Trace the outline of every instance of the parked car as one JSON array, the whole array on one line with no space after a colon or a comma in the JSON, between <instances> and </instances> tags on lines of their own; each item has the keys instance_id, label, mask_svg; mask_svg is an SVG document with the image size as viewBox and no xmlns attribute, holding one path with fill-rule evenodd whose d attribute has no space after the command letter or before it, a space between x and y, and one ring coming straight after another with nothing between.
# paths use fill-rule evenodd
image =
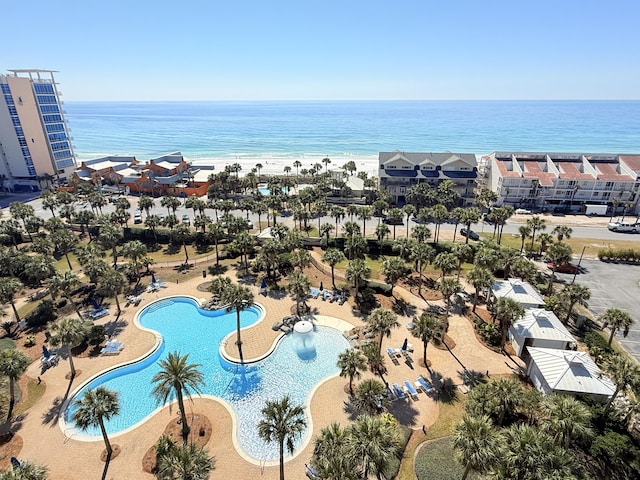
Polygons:
<instances>
[{"instance_id":1,"label":"parked car","mask_svg":"<svg viewBox=\"0 0 640 480\"><path fill-rule=\"evenodd\" d=\"M555 271L559 273L565 273L574 274L579 272L579 268L577 265L570 263L564 263L566 264L558 265L555 270ZM554 269L554 264L553 262L549 262L548 264L547 262L547 267L552 270Z\"/></svg>"},{"instance_id":2,"label":"parked car","mask_svg":"<svg viewBox=\"0 0 640 480\"><path fill-rule=\"evenodd\" d=\"M612 222L608 224L608 229L613 232L630 233L638 233L640 230L640 224L635 223L623 222Z\"/></svg>"},{"instance_id":3,"label":"parked car","mask_svg":"<svg viewBox=\"0 0 640 480\"><path fill-rule=\"evenodd\" d=\"M531 210L520 208L519 208L515 210L516 215L517 214L531 214L532 212Z\"/></svg>"},{"instance_id":4,"label":"parked car","mask_svg":"<svg viewBox=\"0 0 640 480\"><path fill-rule=\"evenodd\" d=\"M467 229L463 228L460 229L460 234L463 236L475 241L479 240L480 238L478 234L472 230L467 231Z\"/></svg>"},{"instance_id":5,"label":"parked car","mask_svg":"<svg viewBox=\"0 0 640 480\"><path fill-rule=\"evenodd\" d=\"M190 225L190 219L189 215L186 214L182 216L182 223L188 225Z\"/></svg>"},{"instance_id":6,"label":"parked car","mask_svg":"<svg viewBox=\"0 0 640 480\"><path fill-rule=\"evenodd\" d=\"M141 224L142 222L142 216L140 211L135 211L134 214L134 224Z\"/></svg>"}]
</instances>

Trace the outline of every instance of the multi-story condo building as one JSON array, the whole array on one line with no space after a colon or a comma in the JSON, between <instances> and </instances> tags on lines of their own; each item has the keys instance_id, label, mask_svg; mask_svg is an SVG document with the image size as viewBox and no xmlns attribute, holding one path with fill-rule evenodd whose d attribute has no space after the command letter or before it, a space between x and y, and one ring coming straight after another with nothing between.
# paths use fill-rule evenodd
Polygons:
<instances>
[{"instance_id":1,"label":"multi-story condo building","mask_svg":"<svg viewBox=\"0 0 640 480\"><path fill-rule=\"evenodd\" d=\"M39 191L42 180L56 178L63 180L70 176L76 165L73 149L60 98L61 93L57 88L53 70L9 70L10 74L0 74L0 178L3 182L0 187L14 191Z\"/></svg>"},{"instance_id":2,"label":"multi-story condo building","mask_svg":"<svg viewBox=\"0 0 640 480\"><path fill-rule=\"evenodd\" d=\"M407 190L410 186L420 183L426 183L435 188L444 180L452 180L465 205L473 201L477 175L477 160L475 154L446 152L440 153L414 153L395 151L395 152L379 152L379 171L380 187L389 191L393 202L400 205L405 203Z\"/></svg>"},{"instance_id":3,"label":"multi-story condo building","mask_svg":"<svg viewBox=\"0 0 640 480\"><path fill-rule=\"evenodd\" d=\"M638 203L638 190L640 186L640 155L593 154L575 153L542 153L494 152L486 157L488 168L488 187L498 194L497 205L510 205L527 209L574 212L584 211L586 204L607 205L613 208L612 213L624 210L637 213Z\"/></svg>"}]
</instances>

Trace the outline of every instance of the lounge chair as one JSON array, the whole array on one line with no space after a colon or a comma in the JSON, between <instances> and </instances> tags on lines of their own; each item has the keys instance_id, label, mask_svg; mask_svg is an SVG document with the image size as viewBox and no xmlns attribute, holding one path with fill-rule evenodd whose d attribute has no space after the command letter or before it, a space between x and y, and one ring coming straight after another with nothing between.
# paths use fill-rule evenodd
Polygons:
<instances>
[{"instance_id":1,"label":"lounge chair","mask_svg":"<svg viewBox=\"0 0 640 480\"><path fill-rule=\"evenodd\" d=\"M457 386L458 390L463 394L467 394L470 390L470 388L468 385L464 384L461 384Z\"/></svg>"},{"instance_id":2,"label":"lounge chair","mask_svg":"<svg viewBox=\"0 0 640 480\"><path fill-rule=\"evenodd\" d=\"M309 297L316 299L319 297L320 293L319 289L315 288L311 288L309 293Z\"/></svg>"},{"instance_id":3,"label":"lounge chair","mask_svg":"<svg viewBox=\"0 0 640 480\"><path fill-rule=\"evenodd\" d=\"M393 401L397 400L397 398L394 394L390 388L387 388L387 395L389 399Z\"/></svg>"},{"instance_id":4,"label":"lounge chair","mask_svg":"<svg viewBox=\"0 0 640 480\"><path fill-rule=\"evenodd\" d=\"M115 340L110 340L105 343L105 348L117 348L121 350L124 348L124 345L120 342L114 339Z\"/></svg>"},{"instance_id":5,"label":"lounge chair","mask_svg":"<svg viewBox=\"0 0 640 480\"><path fill-rule=\"evenodd\" d=\"M320 480L321 478L318 474L317 470L311 465L309 464L305 464L305 468L306 472L305 473L308 478L312 480Z\"/></svg>"},{"instance_id":6,"label":"lounge chair","mask_svg":"<svg viewBox=\"0 0 640 480\"><path fill-rule=\"evenodd\" d=\"M389 357L393 359L393 358L397 358L396 352L390 347L387 348L387 353Z\"/></svg>"},{"instance_id":7,"label":"lounge chair","mask_svg":"<svg viewBox=\"0 0 640 480\"><path fill-rule=\"evenodd\" d=\"M416 387L422 389L425 393L429 395L435 392L435 390L431 384L425 379L421 376L419 376L416 381L415 383Z\"/></svg>"},{"instance_id":8,"label":"lounge chair","mask_svg":"<svg viewBox=\"0 0 640 480\"><path fill-rule=\"evenodd\" d=\"M402 389L401 389L397 383L393 383L392 385L393 391L398 399L402 399L406 398L406 396Z\"/></svg>"},{"instance_id":9,"label":"lounge chair","mask_svg":"<svg viewBox=\"0 0 640 480\"><path fill-rule=\"evenodd\" d=\"M407 393L413 398L418 398L418 393L412 383L407 380L406 380L402 383L404 383L404 388Z\"/></svg>"},{"instance_id":10,"label":"lounge chair","mask_svg":"<svg viewBox=\"0 0 640 480\"><path fill-rule=\"evenodd\" d=\"M100 354L103 355L117 355L122 351L123 347L123 346L119 347L105 347L101 349Z\"/></svg>"},{"instance_id":11,"label":"lounge chair","mask_svg":"<svg viewBox=\"0 0 640 480\"><path fill-rule=\"evenodd\" d=\"M93 320L98 319L102 317L107 315L109 312L109 310L105 308L101 308L103 309L98 309L91 312L87 315Z\"/></svg>"}]
</instances>

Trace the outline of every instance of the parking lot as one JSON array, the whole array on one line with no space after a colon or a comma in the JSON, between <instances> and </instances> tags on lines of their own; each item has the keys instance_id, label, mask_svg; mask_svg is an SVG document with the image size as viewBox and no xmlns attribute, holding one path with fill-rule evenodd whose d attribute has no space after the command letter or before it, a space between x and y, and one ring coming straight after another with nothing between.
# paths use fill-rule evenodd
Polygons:
<instances>
[{"instance_id":1,"label":"parking lot","mask_svg":"<svg viewBox=\"0 0 640 480\"><path fill-rule=\"evenodd\" d=\"M589 309L597 315L612 307L620 308L629 312L635 320L627 337L623 338L622 333L618 332L616 337L621 343L636 359L640 361L640 266L609 263L602 262L598 260L583 260L581 264L585 272L577 274L576 281L590 288L591 292L591 298L588 303ZM558 274L558 278L570 283L573 278L573 274Z\"/></svg>"}]
</instances>

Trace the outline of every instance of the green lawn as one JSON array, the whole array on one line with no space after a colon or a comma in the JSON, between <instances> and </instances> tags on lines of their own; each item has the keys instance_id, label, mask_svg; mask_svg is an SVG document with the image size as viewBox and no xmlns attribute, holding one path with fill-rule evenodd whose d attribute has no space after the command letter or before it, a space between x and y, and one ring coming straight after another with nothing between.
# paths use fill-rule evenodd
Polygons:
<instances>
[{"instance_id":1,"label":"green lawn","mask_svg":"<svg viewBox=\"0 0 640 480\"><path fill-rule=\"evenodd\" d=\"M426 435L416 434L409 443L405 452L403 462L398 476L398 480L414 480L414 455L415 451L420 445L426 441L449 437L453 431L453 427L459 422L464 414L464 410L466 397L458 393L454 401L448 403L438 402L439 410L438 418L434 424L428 428ZM442 464L445 471L448 468L455 468L454 464L458 465L450 451L448 455L438 459L436 463ZM430 446L426 446L421 449L416 461L416 471L418 462L425 462L421 458L427 455L426 451L430 449ZM441 477L422 476L420 479L439 478ZM461 478L462 474L462 469L457 477L442 477L443 478ZM429 461L433 461L433 457L429 455Z\"/></svg>"},{"instance_id":2,"label":"green lawn","mask_svg":"<svg viewBox=\"0 0 640 480\"><path fill-rule=\"evenodd\" d=\"M460 480L464 471L464 467L460 462L456 460L451 437L447 436L430 442L422 447L416 459L415 470L418 480ZM483 477L471 471L467 478L471 480L476 479L480 479Z\"/></svg>"},{"instance_id":3,"label":"green lawn","mask_svg":"<svg viewBox=\"0 0 640 480\"><path fill-rule=\"evenodd\" d=\"M374 259L367 255L365 257L365 261L367 265L371 270L370 279L380 279L382 274L382 257L378 257ZM346 270L348 265L348 260L345 259L336 265L335 269L342 269Z\"/></svg>"},{"instance_id":4,"label":"green lawn","mask_svg":"<svg viewBox=\"0 0 640 480\"><path fill-rule=\"evenodd\" d=\"M562 240L571 247L574 255L579 255L584 247L586 247L584 255L585 258L597 258L597 254L598 250L607 248L618 249L630 249L638 247L638 242L633 240L628 240L624 239L616 240L589 239L585 238L572 238ZM502 237L501 245L520 250L521 244L521 239L518 235L505 233ZM483 240L492 240L492 232L479 233ZM540 243L534 242L534 251L539 251L540 247ZM528 239L525 242L525 250L530 244L532 240ZM544 232L549 233L549 229Z\"/></svg>"}]
</instances>

